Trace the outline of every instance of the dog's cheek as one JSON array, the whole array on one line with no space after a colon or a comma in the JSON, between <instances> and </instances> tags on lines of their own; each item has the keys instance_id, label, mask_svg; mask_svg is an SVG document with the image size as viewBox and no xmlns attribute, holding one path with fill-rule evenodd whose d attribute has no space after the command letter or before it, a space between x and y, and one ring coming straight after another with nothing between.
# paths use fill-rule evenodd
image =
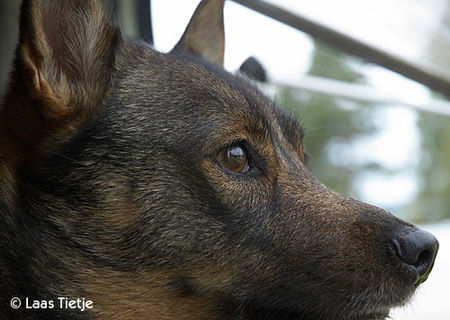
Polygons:
<instances>
[{"instance_id":1,"label":"dog's cheek","mask_svg":"<svg viewBox=\"0 0 450 320\"><path fill-rule=\"evenodd\" d=\"M210 159L204 159L199 163L199 167L203 174L209 184L209 190L218 196L223 205L229 209L230 214L240 217L247 212L253 212L255 208L266 208L270 206L270 201L273 199L274 193L273 187L269 178L263 175L253 176L245 174L234 174L225 172L216 162Z\"/></svg>"}]
</instances>

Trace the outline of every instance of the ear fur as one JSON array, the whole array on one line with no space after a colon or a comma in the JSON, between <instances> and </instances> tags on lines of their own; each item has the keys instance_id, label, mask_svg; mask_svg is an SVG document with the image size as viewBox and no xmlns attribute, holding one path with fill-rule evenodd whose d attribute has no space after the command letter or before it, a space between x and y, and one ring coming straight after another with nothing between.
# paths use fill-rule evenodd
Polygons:
<instances>
[{"instance_id":1,"label":"ear fur","mask_svg":"<svg viewBox=\"0 0 450 320\"><path fill-rule=\"evenodd\" d=\"M35 159L48 155L63 142L70 138L99 110L112 85L116 55L120 40L120 32L111 26L108 19L102 9L101 0L23 0L21 10L19 30L20 34L8 90L0 107L0 199L6 195L12 199L15 192L17 168L26 159L28 166Z\"/></svg>"},{"instance_id":2,"label":"ear fur","mask_svg":"<svg viewBox=\"0 0 450 320\"><path fill-rule=\"evenodd\" d=\"M99 1L79 0L24 0L21 11L20 36L19 46L17 54L25 76L28 91L33 98L41 100L42 110L43 115L50 118L57 118L62 115L73 112L76 108L91 108L100 102L108 89L110 82L116 47L119 37L118 31L110 26Z\"/></svg>"},{"instance_id":3,"label":"ear fur","mask_svg":"<svg viewBox=\"0 0 450 320\"><path fill-rule=\"evenodd\" d=\"M223 12L224 0L202 0L193 15L183 35L172 51L175 53L186 53L203 58L208 61L216 64L222 66L224 57L224 33Z\"/></svg>"},{"instance_id":4,"label":"ear fur","mask_svg":"<svg viewBox=\"0 0 450 320\"><path fill-rule=\"evenodd\" d=\"M19 29L20 33L14 66L8 91L0 108L0 153L14 154L13 150L31 150L49 143L67 139L97 111L111 88L116 52L120 39L120 32L111 26L102 8L100 0L24 0L22 4Z\"/></svg>"}]
</instances>

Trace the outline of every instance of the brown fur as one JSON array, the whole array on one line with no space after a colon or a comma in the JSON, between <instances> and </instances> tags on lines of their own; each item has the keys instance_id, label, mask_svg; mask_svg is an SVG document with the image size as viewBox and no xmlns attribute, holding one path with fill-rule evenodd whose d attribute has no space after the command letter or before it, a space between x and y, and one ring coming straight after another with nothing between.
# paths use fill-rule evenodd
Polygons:
<instances>
[{"instance_id":1,"label":"brown fur","mask_svg":"<svg viewBox=\"0 0 450 320\"><path fill-rule=\"evenodd\" d=\"M192 296L182 297L179 292L167 288L167 283L173 278L178 276L159 272L147 274L141 274L137 277L130 278L127 273L113 272L109 270L99 270L94 273L87 271L82 277L89 280L81 286L85 289L84 295L91 298L96 303L95 312L92 316L96 319L134 319L138 318L145 319L179 319L184 320L205 319L219 319L214 316L218 310L214 310L215 299L207 296ZM199 304L205 308L198 308Z\"/></svg>"}]
</instances>

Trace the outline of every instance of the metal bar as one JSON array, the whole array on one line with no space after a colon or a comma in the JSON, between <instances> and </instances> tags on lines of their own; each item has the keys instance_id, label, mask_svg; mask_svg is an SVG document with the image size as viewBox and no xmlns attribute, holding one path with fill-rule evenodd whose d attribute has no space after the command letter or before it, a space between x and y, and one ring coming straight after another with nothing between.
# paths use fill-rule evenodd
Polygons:
<instances>
[{"instance_id":1,"label":"metal bar","mask_svg":"<svg viewBox=\"0 0 450 320\"><path fill-rule=\"evenodd\" d=\"M450 117L450 102L443 100L433 99L429 99L425 101L412 101L384 94L366 85L354 84L346 82L308 75L296 81L284 81L278 80L268 83L268 85L273 85L316 93L325 94L337 97L355 100L365 102L375 103L389 105L404 105L422 111L429 112ZM267 84L261 83L263 87Z\"/></svg>"},{"instance_id":2,"label":"metal bar","mask_svg":"<svg viewBox=\"0 0 450 320\"><path fill-rule=\"evenodd\" d=\"M145 40L153 44L152 22L151 19L151 0L138 0L136 4L137 15L138 19L138 29L141 37Z\"/></svg>"},{"instance_id":3,"label":"metal bar","mask_svg":"<svg viewBox=\"0 0 450 320\"><path fill-rule=\"evenodd\" d=\"M425 85L432 89L450 97L450 78L449 78L435 70L431 70L408 61L397 56L358 40L305 17L298 15L279 7L261 0L232 0L237 3L290 26L301 31L309 34L327 44L341 50L387 68Z\"/></svg>"}]
</instances>

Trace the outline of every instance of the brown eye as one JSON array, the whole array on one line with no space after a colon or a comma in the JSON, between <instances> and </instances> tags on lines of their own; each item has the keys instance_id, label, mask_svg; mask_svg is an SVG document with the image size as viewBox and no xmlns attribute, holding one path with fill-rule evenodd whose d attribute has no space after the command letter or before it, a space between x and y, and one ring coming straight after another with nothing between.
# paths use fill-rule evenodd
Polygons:
<instances>
[{"instance_id":1,"label":"brown eye","mask_svg":"<svg viewBox=\"0 0 450 320\"><path fill-rule=\"evenodd\" d=\"M233 173L245 173L249 171L248 159L247 154L245 148L240 145L235 145L224 149L219 152L217 158L220 164L227 170Z\"/></svg>"}]
</instances>

